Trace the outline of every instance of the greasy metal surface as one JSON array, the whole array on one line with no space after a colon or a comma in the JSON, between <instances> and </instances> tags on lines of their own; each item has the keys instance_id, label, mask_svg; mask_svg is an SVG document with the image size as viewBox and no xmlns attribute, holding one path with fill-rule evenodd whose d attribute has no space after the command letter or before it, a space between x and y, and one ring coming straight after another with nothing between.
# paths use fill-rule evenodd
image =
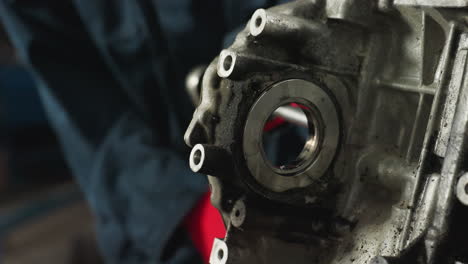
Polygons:
<instances>
[{"instance_id":1,"label":"greasy metal surface","mask_svg":"<svg viewBox=\"0 0 468 264\"><path fill-rule=\"evenodd\" d=\"M441 157L445 157L446 152L452 126L451 125L453 121L455 111L459 96L460 90L463 84L463 78L464 78L467 65L468 45L468 34L461 34L460 39L459 51L456 56L454 60L454 65L453 67L455 70L453 74L447 91L445 107L441 118L441 124L439 133L438 138L435 145L435 153Z\"/></svg>"},{"instance_id":2,"label":"greasy metal surface","mask_svg":"<svg viewBox=\"0 0 468 264\"><path fill-rule=\"evenodd\" d=\"M464 173L459 179L456 188L456 193L458 198L460 202L467 206L468 206L468 174Z\"/></svg>"},{"instance_id":3,"label":"greasy metal surface","mask_svg":"<svg viewBox=\"0 0 468 264\"><path fill-rule=\"evenodd\" d=\"M468 1L466 0L394 0L394 4L397 5L422 6L443 7L468 7Z\"/></svg>"},{"instance_id":4,"label":"greasy metal surface","mask_svg":"<svg viewBox=\"0 0 468 264\"><path fill-rule=\"evenodd\" d=\"M465 177L468 122L467 34L468 2L460 0L301 0L264 10L257 10L231 46L221 52L206 70L203 77L201 100L185 136L186 143L193 148L190 162L194 171L207 174L212 191L212 202L223 216L228 232L225 239L215 241L215 246L224 245L230 254L220 257L212 252L212 263L443 263L468 262L468 243L460 240L460 233L468 232L465 201L466 189ZM298 123L313 123L308 144L292 167L276 167L265 161L261 139L263 126L271 114L290 116L285 119ZM299 103L309 109L300 115L292 111L274 110L286 103Z\"/></svg>"},{"instance_id":5,"label":"greasy metal surface","mask_svg":"<svg viewBox=\"0 0 468 264\"><path fill-rule=\"evenodd\" d=\"M306 187L324 175L336 152L339 139L339 119L336 108L333 102L325 91L312 83L297 79L292 79L275 84L261 95L253 105L247 117L243 135L243 151L247 166L255 179L264 187L276 192L283 192L292 189ZM275 168L270 164L263 150L262 143L263 128L268 119L277 107L289 103L299 103L314 111L310 114L310 119L314 118L315 122L309 121L314 123L314 137L309 139L299 157L300 162L292 168Z\"/></svg>"}]
</instances>

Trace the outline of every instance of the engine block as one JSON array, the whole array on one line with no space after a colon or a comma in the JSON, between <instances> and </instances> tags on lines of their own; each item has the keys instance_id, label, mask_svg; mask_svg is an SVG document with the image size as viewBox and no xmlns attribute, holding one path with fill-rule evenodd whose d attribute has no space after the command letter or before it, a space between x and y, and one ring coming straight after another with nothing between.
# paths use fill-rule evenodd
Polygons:
<instances>
[{"instance_id":1,"label":"engine block","mask_svg":"<svg viewBox=\"0 0 468 264\"><path fill-rule=\"evenodd\" d=\"M468 177L467 171L468 101L468 0L299 0L267 9L258 9L233 44L221 53L206 69L201 86L201 99L185 137L186 143L192 147L189 166L196 172L207 174L212 192L211 201L221 214L228 230L225 239L215 239L210 263L292 263L296 264L309 263L468 263ZM265 141L266 126L277 119L295 124L303 128L304 142L294 159L272 162Z\"/></svg>"}]
</instances>

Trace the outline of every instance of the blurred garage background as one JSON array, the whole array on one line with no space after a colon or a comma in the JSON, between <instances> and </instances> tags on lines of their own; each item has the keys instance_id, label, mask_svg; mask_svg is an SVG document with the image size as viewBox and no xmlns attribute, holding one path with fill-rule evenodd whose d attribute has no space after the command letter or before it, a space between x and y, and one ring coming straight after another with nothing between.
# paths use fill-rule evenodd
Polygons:
<instances>
[{"instance_id":1,"label":"blurred garage background","mask_svg":"<svg viewBox=\"0 0 468 264\"><path fill-rule=\"evenodd\" d=\"M16 60L14 52L0 25L0 264L57 263L101 263L98 256L94 239L92 217L66 165L55 137L47 122L32 78Z\"/></svg>"}]
</instances>

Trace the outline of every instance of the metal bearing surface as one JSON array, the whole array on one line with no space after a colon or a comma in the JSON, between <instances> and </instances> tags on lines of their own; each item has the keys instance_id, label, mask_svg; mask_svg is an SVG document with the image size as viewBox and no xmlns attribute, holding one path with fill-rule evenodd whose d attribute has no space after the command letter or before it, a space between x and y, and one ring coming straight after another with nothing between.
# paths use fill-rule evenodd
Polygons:
<instances>
[{"instance_id":1,"label":"metal bearing surface","mask_svg":"<svg viewBox=\"0 0 468 264\"><path fill-rule=\"evenodd\" d=\"M253 176L257 182L266 188L276 192L283 192L292 189L306 187L311 184L325 173L333 159L337 149L339 140L340 132L338 112L334 103L326 91L313 83L304 80L296 79L291 79L275 84L260 96L251 108L246 121L244 129L243 142L243 151L247 166ZM306 154L304 159L296 168L285 173L271 165L263 150L262 138L264 125L272 113L280 106L291 102L299 103L305 106L313 112L313 117L317 126L316 133L320 133L315 152Z\"/></svg>"}]
</instances>

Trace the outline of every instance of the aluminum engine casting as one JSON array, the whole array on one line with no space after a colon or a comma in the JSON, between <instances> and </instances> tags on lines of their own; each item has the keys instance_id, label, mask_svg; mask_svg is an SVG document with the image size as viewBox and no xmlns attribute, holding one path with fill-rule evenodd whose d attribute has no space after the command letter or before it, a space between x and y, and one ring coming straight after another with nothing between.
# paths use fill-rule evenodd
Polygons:
<instances>
[{"instance_id":1,"label":"aluminum engine casting","mask_svg":"<svg viewBox=\"0 0 468 264\"><path fill-rule=\"evenodd\" d=\"M211 202L221 213L228 230L225 238L214 241L211 263L422 263L468 263L468 207L467 141L468 129L468 81L466 77L468 49L468 0L300 0L266 10L258 9L233 44L208 66L203 76L201 100L185 136L186 143L192 147L190 166L196 172L207 174L212 192ZM262 141L265 125L276 114L305 125L308 129L304 147L296 159L278 167L269 160Z\"/></svg>"}]
</instances>

